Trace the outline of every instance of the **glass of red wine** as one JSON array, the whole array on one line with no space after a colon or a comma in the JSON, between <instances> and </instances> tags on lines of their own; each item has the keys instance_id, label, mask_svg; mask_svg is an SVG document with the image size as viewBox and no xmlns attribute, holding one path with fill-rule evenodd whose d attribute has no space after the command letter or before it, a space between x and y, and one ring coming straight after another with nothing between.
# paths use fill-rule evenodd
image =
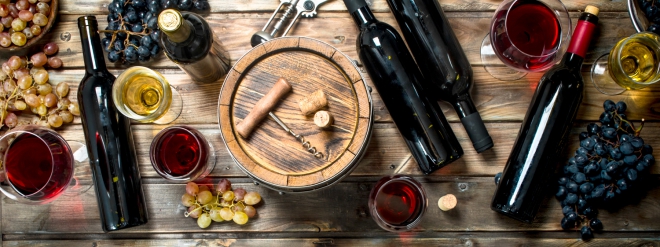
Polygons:
<instances>
[{"instance_id":1,"label":"glass of red wine","mask_svg":"<svg viewBox=\"0 0 660 247\"><path fill-rule=\"evenodd\" d=\"M44 204L54 200L63 194L70 186L79 188L84 187L88 190L89 186L81 186L74 176L76 169L81 166L69 143L55 131L34 125L15 127L0 138L0 160L2 160L2 168L0 172L0 191L9 198L22 203L33 204ZM86 159L86 149L78 145L78 150L82 150L82 160Z\"/></svg>"},{"instance_id":2,"label":"glass of red wine","mask_svg":"<svg viewBox=\"0 0 660 247\"><path fill-rule=\"evenodd\" d=\"M560 60L565 52L569 43L572 32L572 27L568 11L560 0L506 0L499 5L491 22L490 31L483 40L481 47L481 58L485 69L495 78L507 81L520 79L530 72L539 72L547 70Z\"/></svg>"},{"instance_id":3,"label":"glass of red wine","mask_svg":"<svg viewBox=\"0 0 660 247\"><path fill-rule=\"evenodd\" d=\"M385 177L379 180L371 191L369 198L369 207L372 217L381 228L388 231L397 232L410 230L420 223L427 206L427 201L426 194L420 183L410 176L396 175L395 176Z\"/></svg>"},{"instance_id":4,"label":"glass of red wine","mask_svg":"<svg viewBox=\"0 0 660 247\"><path fill-rule=\"evenodd\" d=\"M152 165L158 174L169 181L178 182L188 182L203 178L209 174L213 170L216 160L214 148L199 131L191 127L185 126L170 126L159 132L152 142L150 149L150 156Z\"/></svg>"}]
</instances>

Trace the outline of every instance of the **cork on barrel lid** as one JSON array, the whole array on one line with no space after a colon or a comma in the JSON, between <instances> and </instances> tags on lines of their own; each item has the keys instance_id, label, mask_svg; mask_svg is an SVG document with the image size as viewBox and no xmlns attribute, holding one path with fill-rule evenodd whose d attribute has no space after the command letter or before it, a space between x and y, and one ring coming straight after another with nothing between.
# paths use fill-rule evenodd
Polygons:
<instances>
[{"instance_id":1,"label":"cork on barrel lid","mask_svg":"<svg viewBox=\"0 0 660 247\"><path fill-rule=\"evenodd\" d=\"M597 16L599 13L599 9L597 7L590 5L589 5L585 8L585 12L592 14Z\"/></svg>"}]
</instances>

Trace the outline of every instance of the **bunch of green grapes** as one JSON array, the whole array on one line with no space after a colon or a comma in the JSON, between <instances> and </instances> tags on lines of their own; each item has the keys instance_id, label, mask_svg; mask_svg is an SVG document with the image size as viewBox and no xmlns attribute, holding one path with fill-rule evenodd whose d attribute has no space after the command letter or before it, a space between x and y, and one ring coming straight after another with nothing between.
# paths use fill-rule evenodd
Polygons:
<instances>
[{"instance_id":1,"label":"bunch of green grapes","mask_svg":"<svg viewBox=\"0 0 660 247\"><path fill-rule=\"evenodd\" d=\"M52 55L58 52L58 46L54 43L47 43L42 51L27 57L13 56L3 63L0 72L0 127L7 125L10 129L20 125L35 124L50 128L57 128L67 123L71 123L75 116L79 116L80 112L78 105L68 99L69 87L67 83L63 82L56 84L49 83L49 74L45 67L56 69L62 67L62 60ZM30 122L20 122L18 116L30 112L36 115Z\"/></svg>"},{"instance_id":2,"label":"bunch of green grapes","mask_svg":"<svg viewBox=\"0 0 660 247\"><path fill-rule=\"evenodd\" d=\"M188 208L187 212L183 213L185 217L197 218L197 223L200 228L206 228L213 222L234 221L236 224L243 225L247 223L249 218L253 218L256 214L256 209L253 207L261 201L261 195L257 192L248 192L244 189L240 188L232 189L230 180L222 179L218 184L214 192L206 185L199 185L193 182L189 182L186 186L186 193L181 197L182 204Z\"/></svg>"}]
</instances>

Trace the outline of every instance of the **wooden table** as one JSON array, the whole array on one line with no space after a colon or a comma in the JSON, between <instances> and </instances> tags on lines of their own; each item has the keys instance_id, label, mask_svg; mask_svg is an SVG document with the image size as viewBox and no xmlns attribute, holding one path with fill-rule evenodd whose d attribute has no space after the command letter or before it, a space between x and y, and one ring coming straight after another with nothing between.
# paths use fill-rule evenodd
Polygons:
<instances>
[{"instance_id":1,"label":"wooden table","mask_svg":"<svg viewBox=\"0 0 660 247\"><path fill-rule=\"evenodd\" d=\"M79 196L63 196L49 205L27 206L2 197L2 246L333 246L397 246L464 245L503 246L525 244L532 246L545 245L561 246L586 244L599 246L660 245L660 164L653 167L653 185L647 196L618 211L601 210L599 218L604 222L605 233L596 235L596 239L587 243L581 241L577 231L562 231L560 227L561 209L556 199L550 198L540 211L533 224L524 224L488 209L495 187L492 177L503 169L540 75L531 74L517 81L505 82L493 78L483 69L479 55L479 48L493 14L501 0L440 0L454 30L474 68L475 86L473 93L474 100L495 143L494 148L481 154L475 152L454 111L446 103L441 105L465 151L463 158L428 176L422 175L395 127L377 92L373 92L375 116L373 137L364 158L350 176L330 188L305 194L281 194L253 183L231 160L220 137L216 113L218 94L222 83L197 85L164 56L146 65L163 73L182 95L185 103L182 114L174 124L185 124L197 128L215 145L218 158L212 177L216 182L219 178L229 178L235 186L258 191L263 195L264 204L258 208L258 217L242 227L232 223L215 223L207 229L199 229L195 220L183 217L184 207L179 203L185 185L168 183L153 170L148 157L148 147L153 137L165 126L135 123L133 128L149 213L149 223L143 226L106 234L102 232L94 193L92 189ZM660 158L660 101L657 97L660 87L653 87L612 97L600 94L589 81L588 72L595 58L611 49L615 42L634 33L624 0L565 0L575 26L581 9L589 2L601 9L599 31L587 55L583 72L586 88L583 102L563 162L576 148L577 134L591 121L597 121L604 99L623 100L629 104L629 119L648 121L641 136L656 149L655 156ZM421 224L410 233L389 233L379 228L367 212L367 198L371 188L377 179L394 174L409 174L422 181L429 197L429 207ZM251 35L262 27L280 1L274 0L210 0L212 11L206 18L231 54L233 63L250 49L249 40ZM68 82L73 95L84 73L80 40L76 20L80 15L96 14L102 28L106 26L106 7L110 0L61 0L59 23L49 35L60 47L59 57L64 61L64 67L51 73L51 83ZM317 38L334 46L356 60L355 41L358 31L341 0L332 0L320 7L318 18L302 18L290 34ZM397 26L385 0L374 0L372 7L378 19ZM458 208L448 212L441 212L436 205L438 198L449 192L458 197ZM77 118L75 123L59 131L67 140L82 140L82 126ZM127 67L109 64L113 73L117 74Z\"/></svg>"}]
</instances>

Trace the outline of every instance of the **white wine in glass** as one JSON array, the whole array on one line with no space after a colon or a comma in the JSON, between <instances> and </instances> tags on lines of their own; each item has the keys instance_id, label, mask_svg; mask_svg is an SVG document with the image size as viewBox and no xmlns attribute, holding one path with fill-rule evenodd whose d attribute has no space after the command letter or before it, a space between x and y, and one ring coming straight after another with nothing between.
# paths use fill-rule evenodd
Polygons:
<instances>
[{"instance_id":1,"label":"white wine in glass","mask_svg":"<svg viewBox=\"0 0 660 247\"><path fill-rule=\"evenodd\" d=\"M599 91L605 94L612 95L620 94L626 90L632 90L641 89L658 82L660 79L660 36L649 32L643 32L634 34L627 38L620 40L612 49L610 53L603 55L597 59L592 69L591 77L594 84Z\"/></svg>"},{"instance_id":2,"label":"white wine in glass","mask_svg":"<svg viewBox=\"0 0 660 247\"><path fill-rule=\"evenodd\" d=\"M177 92L170 85L161 74L148 68L139 66L135 66L128 69L118 76L113 87L113 98L117 108L121 113L130 118L142 122L152 122L161 124L165 124L171 122L178 117L181 111L181 99Z\"/></svg>"}]
</instances>

